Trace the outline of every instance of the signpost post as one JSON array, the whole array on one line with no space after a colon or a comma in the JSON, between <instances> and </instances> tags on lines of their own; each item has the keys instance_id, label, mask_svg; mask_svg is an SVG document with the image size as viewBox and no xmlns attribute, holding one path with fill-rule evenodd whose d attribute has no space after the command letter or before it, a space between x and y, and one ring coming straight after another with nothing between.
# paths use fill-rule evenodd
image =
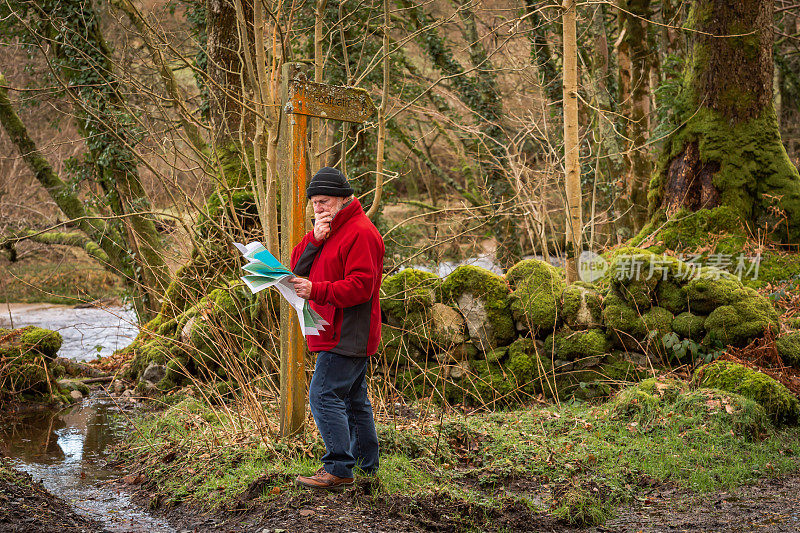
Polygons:
<instances>
[{"instance_id":1,"label":"signpost post","mask_svg":"<svg viewBox=\"0 0 800 533\"><path fill-rule=\"evenodd\" d=\"M281 201L281 260L284 265L289 265L293 248L305 234L306 189L309 167L307 124L308 116L355 123L362 123L369 119L375 108L366 90L356 88L334 86L307 81L298 63L290 63L283 66L282 75L282 94L285 105L281 137L283 143ZM285 437L297 434L303 430L306 404L305 345L300 327L288 303L282 299L280 310L280 413L281 435Z\"/></svg>"}]
</instances>

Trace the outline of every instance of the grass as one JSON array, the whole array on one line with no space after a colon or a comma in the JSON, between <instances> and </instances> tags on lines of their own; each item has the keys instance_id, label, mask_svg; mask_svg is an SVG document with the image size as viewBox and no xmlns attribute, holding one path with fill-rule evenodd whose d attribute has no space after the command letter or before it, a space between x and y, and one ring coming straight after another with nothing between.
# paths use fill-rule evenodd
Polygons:
<instances>
[{"instance_id":1,"label":"grass","mask_svg":"<svg viewBox=\"0 0 800 533\"><path fill-rule=\"evenodd\" d=\"M76 258L62 261L49 259L33 260L25 260L15 263L9 263L4 260L0 264L0 303L38 303L73 304L111 297L119 297L122 292L121 282L118 278L90 260L85 259L76 266Z\"/></svg>"},{"instance_id":2,"label":"grass","mask_svg":"<svg viewBox=\"0 0 800 533\"><path fill-rule=\"evenodd\" d=\"M429 420L388 419L378 424L382 450L380 470L373 482L374 494L410 498L440 495L488 510L499 508L511 498L525 503L536 512L550 513L572 524L599 524L611 517L618 506L641 496L644 489L665 482L699 493L726 490L760 478L776 476L797 469L800 452L800 430L795 427L774 429L759 406L739 396L712 390L691 390L688 384L653 385L652 380L625 391L610 402L600 405L577 404L468 415L451 415ZM120 460L131 467L139 465L166 499L190 502L209 510L232 509L232 501L256 487L255 499L265 501L299 494L292 482L297 474L312 474L318 467L324 447L312 428L304 438L292 440L262 440L234 417L217 416L220 410L193 399L186 399L158 413L139 420L133 438L118 451Z\"/></svg>"}]
</instances>

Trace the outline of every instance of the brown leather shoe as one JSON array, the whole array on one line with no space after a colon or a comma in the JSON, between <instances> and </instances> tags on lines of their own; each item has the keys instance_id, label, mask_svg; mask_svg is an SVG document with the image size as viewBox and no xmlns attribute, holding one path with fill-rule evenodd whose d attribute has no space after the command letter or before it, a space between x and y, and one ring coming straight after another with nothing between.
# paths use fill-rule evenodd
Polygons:
<instances>
[{"instance_id":1,"label":"brown leather shoe","mask_svg":"<svg viewBox=\"0 0 800 533\"><path fill-rule=\"evenodd\" d=\"M332 490L341 490L354 484L354 478L344 478L333 475L325 471L324 467L322 467L311 477L298 476L296 479L296 484L302 486L313 489Z\"/></svg>"}]
</instances>

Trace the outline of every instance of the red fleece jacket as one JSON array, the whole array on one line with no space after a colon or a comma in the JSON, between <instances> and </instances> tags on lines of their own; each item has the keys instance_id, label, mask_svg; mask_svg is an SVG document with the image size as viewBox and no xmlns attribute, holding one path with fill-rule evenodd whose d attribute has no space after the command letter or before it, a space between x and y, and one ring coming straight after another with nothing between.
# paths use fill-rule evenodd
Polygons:
<instances>
[{"instance_id":1,"label":"red fleece jacket","mask_svg":"<svg viewBox=\"0 0 800 533\"><path fill-rule=\"evenodd\" d=\"M330 323L320 334L307 336L309 351L330 351L341 355L363 357L377 353L381 331L381 321L379 293L381 281L385 248L382 238L375 227L365 214L359 201L355 198L332 219L330 235L323 241L318 241L311 230L292 251L291 268L295 275L307 277L312 283L310 302L312 308Z\"/></svg>"}]
</instances>

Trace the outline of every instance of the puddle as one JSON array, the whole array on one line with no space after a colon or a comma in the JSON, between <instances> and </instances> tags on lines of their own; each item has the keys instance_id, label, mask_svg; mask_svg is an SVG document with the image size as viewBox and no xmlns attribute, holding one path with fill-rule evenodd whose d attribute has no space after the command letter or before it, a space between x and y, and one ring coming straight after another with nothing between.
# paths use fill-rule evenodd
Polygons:
<instances>
[{"instance_id":1,"label":"puddle","mask_svg":"<svg viewBox=\"0 0 800 533\"><path fill-rule=\"evenodd\" d=\"M47 490L65 500L79 513L98 520L110 531L121 533L158 533L175 531L167 522L150 516L133 503L127 493L102 482L119 478L124 472L106 465L111 446L126 435L126 419L110 397L96 393L75 406L59 412L42 411L17 415L0 419L0 450L8 457L15 468L29 473L36 481L42 481Z\"/></svg>"},{"instance_id":2,"label":"puddle","mask_svg":"<svg viewBox=\"0 0 800 533\"><path fill-rule=\"evenodd\" d=\"M118 307L76 309L69 306L48 304L0 304L0 327L10 328L12 324L16 328L32 325L44 327L58 332L62 335L63 343L58 355L78 361L94 360L98 355L105 357L110 356L116 350L125 347L131 343L138 332L135 315L133 311Z\"/></svg>"}]
</instances>

